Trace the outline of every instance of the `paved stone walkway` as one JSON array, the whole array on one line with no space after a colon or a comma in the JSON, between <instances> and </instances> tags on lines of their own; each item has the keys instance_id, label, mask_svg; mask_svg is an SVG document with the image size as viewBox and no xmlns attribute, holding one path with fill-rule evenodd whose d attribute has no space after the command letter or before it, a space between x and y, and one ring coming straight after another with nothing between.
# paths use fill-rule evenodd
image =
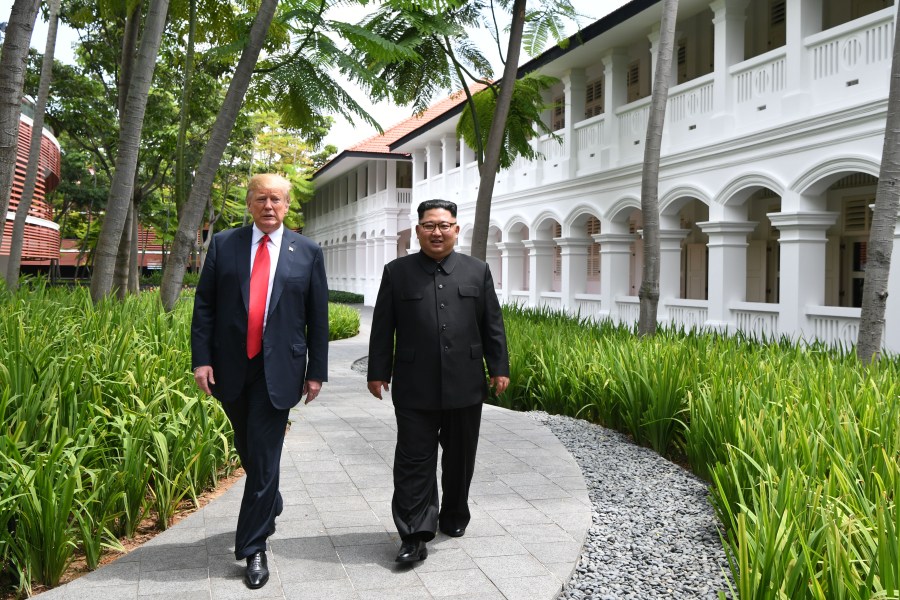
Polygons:
<instances>
[{"instance_id":1,"label":"paved stone walkway","mask_svg":"<svg viewBox=\"0 0 900 600\"><path fill-rule=\"evenodd\" d=\"M450 538L440 533L429 545L429 559L408 567L393 562L400 543L391 518L392 468L396 426L390 401L380 402L367 393L364 376L350 368L353 362L366 355L371 309L364 309L361 335L330 344L330 378L316 402L291 411L292 427L286 438L280 483L286 509L277 521L277 532L269 541L270 582L255 592L242 585L244 563L233 559L233 536L243 485L239 481L222 496L141 547L86 576L38 596L43 600L118 600L122 599L209 600L263 599L348 600L456 598L470 600L548 600L555 597L576 566L591 519L591 505L581 471L570 454L547 428L523 414L485 405L475 474L470 495L472 519L463 538Z\"/></svg>"}]
</instances>

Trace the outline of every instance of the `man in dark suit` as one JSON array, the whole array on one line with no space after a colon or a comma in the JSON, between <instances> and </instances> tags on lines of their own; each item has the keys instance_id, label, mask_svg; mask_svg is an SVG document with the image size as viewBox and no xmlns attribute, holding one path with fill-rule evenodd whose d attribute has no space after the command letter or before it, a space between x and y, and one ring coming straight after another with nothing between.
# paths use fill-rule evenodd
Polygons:
<instances>
[{"instance_id":1,"label":"man in dark suit","mask_svg":"<svg viewBox=\"0 0 900 600\"><path fill-rule=\"evenodd\" d=\"M420 561L427 557L426 542L433 539L438 528L451 537L463 536L469 522L468 493L474 470L482 406L489 393L484 369L486 362L492 388L500 395L509 383L509 361L502 315L488 264L453 250L459 232L456 204L442 200L428 200L418 205L417 235L422 251L394 260L385 266L373 314L368 361L368 389L377 399L393 384L392 396L397 423L392 514L402 542L396 561L406 563ZM436 473L439 443L443 451L440 502Z\"/></svg>"},{"instance_id":2,"label":"man in dark suit","mask_svg":"<svg viewBox=\"0 0 900 600\"><path fill-rule=\"evenodd\" d=\"M235 557L246 560L245 584L254 590L265 585L269 577L266 555L266 539L275 532L275 519L284 508L279 488L279 466L289 411L305 394L307 403L315 399L327 377L328 327L328 295L322 250L313 241L282 226L290 203L290 183L279 175L263 174L250 178L246 203L254 225L221 232L213 236L196 291L191 334L193 375L199 388L220 400L234 430L234 443L247 477L235 534Z\"/></svg>"}]
</instances>

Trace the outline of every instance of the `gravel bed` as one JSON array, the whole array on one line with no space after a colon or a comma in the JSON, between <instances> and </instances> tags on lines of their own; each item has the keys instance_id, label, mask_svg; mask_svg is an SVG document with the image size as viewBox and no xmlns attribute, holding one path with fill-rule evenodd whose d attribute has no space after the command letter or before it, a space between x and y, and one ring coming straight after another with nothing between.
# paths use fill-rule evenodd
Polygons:
<instances>
[{"instance_id":1,"label":"gravel bed","mask_svg":"<svg viewBox=\"0 0 900 600\"><path fill-rule=\"evenodd\" d=\"M664 459L651 450L636 445L625 435L581 420L534 411L531 416L546 425L572 454L582 470L593 506L593 523L587 535L580 561L557 599L569 600L590 598L598 600L715 599L719 591L727 591L731 578L719 533L720 524L708 499L707 484L686 470Z\"/></svg>"}]
</instances>

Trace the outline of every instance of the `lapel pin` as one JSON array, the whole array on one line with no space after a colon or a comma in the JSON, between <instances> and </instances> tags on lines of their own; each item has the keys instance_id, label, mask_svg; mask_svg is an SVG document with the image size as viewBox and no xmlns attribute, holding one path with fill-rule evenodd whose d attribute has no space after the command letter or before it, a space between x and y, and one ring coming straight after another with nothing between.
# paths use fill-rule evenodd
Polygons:
<instances>
[{"instance_id":1,"label":"lapel pin","mask_svg":"<svg viewBox=\"0 0 900 600\"><path fill-rule=\"evenodd\" d=\"M289 246L289 251L293 252L294 251L294 247L293 246Z\"/></svg>"}]
</instances>

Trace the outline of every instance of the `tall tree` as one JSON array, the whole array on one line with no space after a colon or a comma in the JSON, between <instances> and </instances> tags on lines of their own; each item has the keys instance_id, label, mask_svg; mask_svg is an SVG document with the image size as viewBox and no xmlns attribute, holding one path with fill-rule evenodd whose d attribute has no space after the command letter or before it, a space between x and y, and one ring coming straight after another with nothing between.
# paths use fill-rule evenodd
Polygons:
<instances>
[{"instance_id":1,"label":"tall tree","mask_svg":"<svg viewBox=\"0 0 900 600\"><path fill-rule=\"evenodd\" d=\"M34 110L29 156L23 188L18 205L14 222L10 253L6 276L7 288L13 291L17 289L21 261L23 249L26 218L31 205L36 185L40 160L40 150L43 137L44 114L51 83L58 25L60 0L49 0L48 33L42 64L40 83Z\"/></svg>"},{"instance_id":2,"label":"tall tree","mask_svg":"<svg viewBox=\"0 0 900 600\"><path fill-rule=\"evenodd\" d=\"M517 76L518 66L526 15L526 0L514 0L506 61L500 87L500 93L496 104L485 150L485 160L481 166L480 179L476 202L471 251L472 256L486 261L487 242L490 222L491 203L496 175L500 165L500 156L511 102Z\"/></svg>"},{"instance_id":3,"label":"tall tree","mask_svg":"<svg viewBox=\"0 0 900 600\"><path fill-rule=\"evenodd\" d=\"M169 0L152 0L146 19L137 60L131 80L123 118L121 122L117 158L106 213L95 253L94 268L91 283L91 297L94 302L99 302L111 292L117 251L131 201L144 116L157 55L165 23Z\"/></svg>"},{"instance_id":4,"label":"tall tree","mask_svg":"<svg viewBox=\"0 0 900 600\"><path fill-rule=\"evenodd\" d=\"M22 95L28 51L40 0L16 0L12 7L0 56L0 245L2 245L7 212L9 207L17 155L19 122Z\"/></svg>"},{"instance_id":5,"label":"tall tree","mask_svg":"<svg viewBox=\"0 0 900 600\"><path fill-rule=\"evenodd\" d=\"M884 142L878 183L867 251L867 258L863 297L857 343L857 355L862 363L867 364L880 358L884 326L893 243L900 204L900 37L900 19L895 19L895 32Z\"/></svg>"},{"instance_id":6,"label":"tall tree","mask_svg":"<svg viewBox=\"0 0 900 600\"><path fill-rule=\"evenodd\" d=\"M660 257L659 228L659 203L658 192L660 157L665 115L672 70L675 25L679 0L663 0L661 21L656 64L644 152L641 189L641 202L643 229L643 268L642 281L639 293L640 308L638 328L639 335L654 335L657 328L657 313L659 297Z\"/></svg>"},{"instance_id":7,"label":"tall tree","mask_svg":"<svg viewBox=\"0 0 900 600\"><path fill-rule=\"evenodd\" d=\"M200 226L224 150L247 91L269 25L274 22L267 41L268 58L257 66L254 93L249 96L256 109L274 108L279 113L282 126L299 130L309 145L316 146L327 131L328 113L339 113L349 118L355 116L373 124L378 125L330 74L334 67L353 74L370 85L376 85L377 75L358 63L331 38L339 35L353 44L381 44L383 52L399 51L386 40L373 40L372 34L358 25L323 18L329 6L344 4L346 0L286 0L278 19L272 15L262 18L270 10L274 14L277 2L267 0L262 3L206 148L196 172L190 195L179 217L179 224L160 290L164 306L170 310L177 300L189 256L195 245L196 233Z\"/></svg>"},{"instance_id":8,"label":"tall tree","mask_svg":"<svg viewBox=\"0 0 900 600\"><path fill-rule=\"evenodd\" d=\"M275 14L278 0L262 0L252 26L247 43L242 53L230 84L223 104L218 114L205 151L198 167L188 200L180 214L178 227L167 262L160 288L160 295L166 310L172 310L179 296L189 255L193 250L197 232L207 205L216 171L235 123L266 36Z\"/></svg>"},{"instance_id":9,"label":"tall tree","mask_svg":"<svg viewBox=\"0 0 900 600\"><path fill-rule=\"evenodd\" d=\"M496 173L510 164L517 155L533 156L528 146L517 143L518 139L548 130L540 122L540 113L544 106L539 91L552 84L548 77L535 77L523 85L517 84L518 66L523 39L529 52L539 52L550 38L560 39L563 19L576 20L577 15L569 0L541 0L538 8L529 12L525 0L500 0L499 6L511 9L510 37L504 62L504 73L499 85L492 81L493 75L490 65L478 48L470 44L466 29L482 25L486 13L490 11L492 25L488 25L502 54L493 2L448 0L414 3L403 0L386 0L378 13L365 23L379 34L416 52L410 60L379 59L376 52L365 59L386 82L382 92L401 104L414 103L416 111L426 107L434 92L447 89L454 83L460 86L466 96L466 104L457 132L475 152L481 175L476 203L476 210L471 252L473 256L485 258L489 226L490 208ZM482 85L490 88L473 95L472 90ZM514 123L509 122L512 108L516 109Z\"/></svg>"}]
</instances>

